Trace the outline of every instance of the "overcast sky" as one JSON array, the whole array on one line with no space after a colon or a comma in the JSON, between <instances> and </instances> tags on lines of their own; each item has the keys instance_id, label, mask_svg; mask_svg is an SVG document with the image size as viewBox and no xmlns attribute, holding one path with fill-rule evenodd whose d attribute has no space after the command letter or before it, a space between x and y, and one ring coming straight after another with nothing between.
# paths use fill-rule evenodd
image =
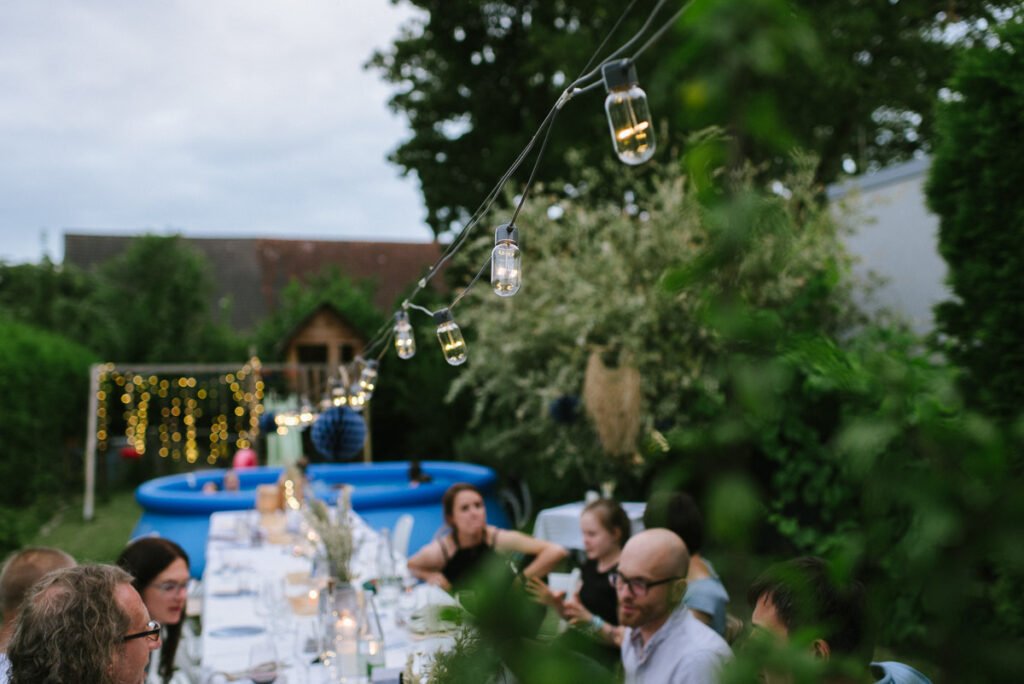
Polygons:
<instances>
[{"instance_id":1,"label":"overcast sky","mask_svg":"<svg viewBox=\"0 0 1024 684\"><path fill-rule=\"evenodd\" d=\"M404 122L386 109L389 88L376 73L361 68L374 49L388 46L412 11L384 0L17 0L0 3L0 261L39 261L45 239L51 259L62 260L64 232L130 233L153 232L218 237L271 236L340 239L430 240L416 178L402 178L385 157L408 134Z\"/></svg>"}]
</instances>

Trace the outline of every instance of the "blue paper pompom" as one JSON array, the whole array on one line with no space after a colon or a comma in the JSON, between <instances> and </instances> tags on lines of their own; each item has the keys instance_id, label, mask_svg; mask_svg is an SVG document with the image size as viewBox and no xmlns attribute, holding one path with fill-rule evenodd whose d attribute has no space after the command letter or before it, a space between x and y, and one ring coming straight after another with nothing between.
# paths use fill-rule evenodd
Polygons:
<instances>
[{"instance_id":1,"label":"blue paper pompom","mask_svg":"<svg viewBox=\"0 0 1024 684\"><path fill-rule=\"evenodd\" d=\"M275 420L276 417L274 412L265 412L259 416L258 426L260 433L267 435L274 433L277 427Z\"/></svg>"},{"instance_id":2,"label":"blue paper pompom","mask_svg":"<svg viewBox=\"0 0 1024 684\"><path fill-rule=\"evenodd\" d=\"M366 437L366 423L361 415L347 406L332 408L322 413L312 425L310 437L314 446L323 457L329 460L347 460L357 455L362 448Z\"/></svg>"}]
</instances>

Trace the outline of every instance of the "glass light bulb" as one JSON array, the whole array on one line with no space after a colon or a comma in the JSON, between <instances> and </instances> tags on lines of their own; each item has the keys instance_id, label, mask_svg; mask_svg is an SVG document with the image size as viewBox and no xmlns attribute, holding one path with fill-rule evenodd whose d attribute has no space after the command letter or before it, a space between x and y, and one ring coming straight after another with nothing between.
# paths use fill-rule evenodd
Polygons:
<instances>
[{"instance_id":1,"label":"glass light bulb","mask_svg":"<svg viewBox=\"0 0 1024 684\"><path fill-rule=\"evenodd\" d=\"M374 359L366 362L362 369L358 383L360 389L365 395L368 401L375 389L376 380L378 376L378 363Z\"/></svg>"},{"instance_id":2,"label":"glass light bulb","mask_svg":"<svg viewBox=\"0 0 1024 684\"><path fill-rule=\"evenodd\" d=\"M654 154L656 147L653 125L646 94L638 85L635 67L629 60L620 60L605 65L602 71L608 94L605 101L605 106L614 148L620 160L629 165L639 165L649 160Z\"/></svg>"},{"instance_id":3,"label":"glass light bulb","mask_svg":"<svg viewBox=\"0 0 1024 684\"><path fill-rule=\"evenodd\" d=\"M518 245L518 231L514 225L504 224L496 229L495 244L491 257L491 281L494 292L499 296L506 297L515 295L521 287L522 277L521 251Z\"/></svg>"},{"instance_id":4,"label":"glass light bulb","mask_svg":"<svg viewBox=\"0 0 1024 684\"><path fill-rule=\"evenodd\" d=\"M394 343L398 356L403 359L408 359L414 357L416 350L416 346L414 333L407 314L405 311L398 311L395 316L396 320L394 330Z\"/></svg>"},{"instance_id":5,"label":"glass light bulb","mask_svg":"<svg viewBox=\"0 0 1024 684\"><path fill-rule=\"evenodd\" d=\"M349 407L358 412L361 412L364 408L369 398L367 394L357 382L351 387L348 402Z\"/></svg>"},{"instance_id":6,"label":"glass light bulb","mask_svg":"<svg viewBox=\"0 0 1024 684\"><path fill-rule=\"evenodd\" d=\"M438 324L437 335L446 361L451 365L455 366L463 364L467 360L466 345L461 330L453 319L449 310L445 307L434 314L435 320Z\"/></svg>"}]
</instances>

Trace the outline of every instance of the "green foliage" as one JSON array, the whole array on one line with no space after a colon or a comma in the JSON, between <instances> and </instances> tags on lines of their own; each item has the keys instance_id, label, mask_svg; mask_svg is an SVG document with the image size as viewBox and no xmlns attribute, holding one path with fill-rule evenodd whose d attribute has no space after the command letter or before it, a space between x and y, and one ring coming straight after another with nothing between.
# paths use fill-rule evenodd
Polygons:
<instances>
[{"instance_id":1,"label":"green foliage","mask_svg":"<svg viewBox=\"0 0 1024 684\"><path fill-rule=\"evenodd\" d=\"M727 318L729 301L746 303L780 326L832 328L838 324L834 304L842 299L835 285L844 263L829 214L807 208L811 169L807 163L802 174L787 180L794 193L790 200L754 193L748 176L735 178L739 202L706 207L677 169L664 169L652 195L629 207L561 202L565 215L555 223L546 218L541 200L526 208L519 223L523 235L525 284L517 297L499 301L481 285L455 314L469 336L469 363L453 385L453 396L471 395L475 403L469 433L459 444L463 455L493 464L502 472L518 476L530 471L543 499L615 476L625 485L654 472L669 455L657 449L628 461L612 461L603 456L588 424L555 425L548 415L549 403L560 396L580 394L587 358L594 350L639 370L643 396L642 417L643 435L719 412L725 398L719 366L723 346L711 318ZM482 239L468 260L476 261L489 247Z\"/></svg>"},{"instance_id":2,"label":"green foliage","mask_svg":"<svg viewBox=\"0 0 1024 684\"><path fill-rule=\"evenodd\" d=\"M330 267L317 274L312 274L304 281L292 280L281 293L281 300L275 311L259 325L256 335L260 357L266 359L281 359L284 351L280 346L288 335L321 305L326 304L331 305L339 312L369 341L385 319L372 303L374 285L369 281L353 282L343 275L337 267Z\"/></svg>"},{"instance_id":3,"label":"green foliage","mask_svg":"<svg viewBox=\"0 0 1024 684\"><path fill-rule=\"evenodd\" d=\"M1016 0L981 0L851 3L846 0L697 0L674 28L638 58L638 72L651 104L662 151L681 147L690 131L718 124L732 134L731 163L769 163L778 174L795 147L813 151L819 160L814 175L818 182L834 181L847 157L862 169L904 159L927 148L932 135L932 98L949 76L959 44L943 38L944 29L959 19L970 40L1018 6ZM623 12L624 4L610 0L519 1L409 0L409 4L429 14L406 25L389 50L375 54L368 64L396 87L390 106L407 117L413 135L393 152L391 159L405 171L419 176L431 227L439 234L469 217L519 153L565 86L582 72L588 60ZM596 170L612 155L598 92L570 101L559 116L537 178L552 187L579 183L572 155ZM602 58L639 28L654 3L637 3L602 53ZM605 175L594 193L616 176L639 181L646 171L620 168ZM659 25L674 11L671 2L654 24Z\"/></svg>"},{"instance_id":4,"label":"green foliage","mask_svg":"<svg viewBox=\"0 0 1024 684\"><path fill-rule=\"evenodd\" d=\"M965 54L950 85L954 95L939 106L940 135L927 189L930 206L940 217L939 248L949 267L948 281L957 298L937 307L938 326L948 339L947 354L966 371L965 384L971 402L1005 419L1020 415L1024 401L1024 347L1021 343L1020 324L1024 317L1024 295L1019 285L1019 274L1024 268L1024 201L1019 190L1024 180L1024 162L1012 146L1024 128L1024 22L1019 18L999 28L997 43L976 46Z\"/></svg>"},{"instance_id":5,"label":"green foliage","mask_svg":"<svg viewBox=\"0 0 1024 684\"><path fill-rule=\"evenodd\" d=\"M25 541L25 534L33 532L35 523L30 509L62 496L80 481L75 475L80 472L81 435L84 431L89 382L87 371L96 358L87 350L61 337L0 316L0 393L7 401L0 424L0 444L3 451L0 461L0 481L7 483L0 498L0 548L15 548Z\"/></svg>"},{"instance_id":6,"label":"green foliage","mask_svg":"<svg viewBox=\"0 0 1024 684\"><path fill-rule=\"evenodd\" d=\"M111 322L114 333L108 344L96 344L96 351L119 362L219 362L244 357L244 348L225 326L212 323L208 305L212 282L208 263L203 255L188 246L180 236L165 236L146 235L133 240L125 252L102 265L98 271L99 282L94 303Z\"/></svg>"},{"instance_id":7,"label":"green foliage","mask_svg":"<svg viewBox=\"0 0 1024 684\"><path fill-rule=\"evenodd\" d=\"M112 316L96 302L96 293L100 285L96 276L71 266L56 265L47 259L37 264L0 265L0 310L14 320L62 335L99 352L110 344L114 337L114 322Z\"/></svg>"}]
</instances>

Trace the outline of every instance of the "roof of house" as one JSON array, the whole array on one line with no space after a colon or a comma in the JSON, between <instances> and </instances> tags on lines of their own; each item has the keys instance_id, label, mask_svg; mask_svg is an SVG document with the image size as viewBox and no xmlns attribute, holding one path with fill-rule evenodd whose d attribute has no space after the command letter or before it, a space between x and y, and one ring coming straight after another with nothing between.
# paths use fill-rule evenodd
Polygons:
<instances>
[{"instance_id":1,"label":"roof of house","mask_svg":"<svg viewBox=\"0 0 1024 684\"><path fill-rule=\"evenodd\" d=\"M849 178L829 186L827 190L827 196L829 200L835 200L843 197L855 190L863 192L885 187L912 178L921 176L927 173L931 165L931 159L928 155L916 159L886 167L877 171Z\"/></svg>"},{"instance_id":2,"label":"roof of house","mask_svg":"<svg viewBox=\"0 0 1024 684\"><path fill-rule=\"evenodd\" d=\"M298 240L250 238L183 238L185 243L196 249L208 259L214 284L210 309L217 312L224 305L230 306L230 324L241 330L250 330L277 307L282 289L293 279L302 280L335 266L341 274L354 281L370 280L375 284L374 304L383 312L390 312L403 292L424 275L441 254L441 245L434 243ZM65 234L65 262L89 270L122 253L136 236Z\"/></svg>"}]
</instances>

